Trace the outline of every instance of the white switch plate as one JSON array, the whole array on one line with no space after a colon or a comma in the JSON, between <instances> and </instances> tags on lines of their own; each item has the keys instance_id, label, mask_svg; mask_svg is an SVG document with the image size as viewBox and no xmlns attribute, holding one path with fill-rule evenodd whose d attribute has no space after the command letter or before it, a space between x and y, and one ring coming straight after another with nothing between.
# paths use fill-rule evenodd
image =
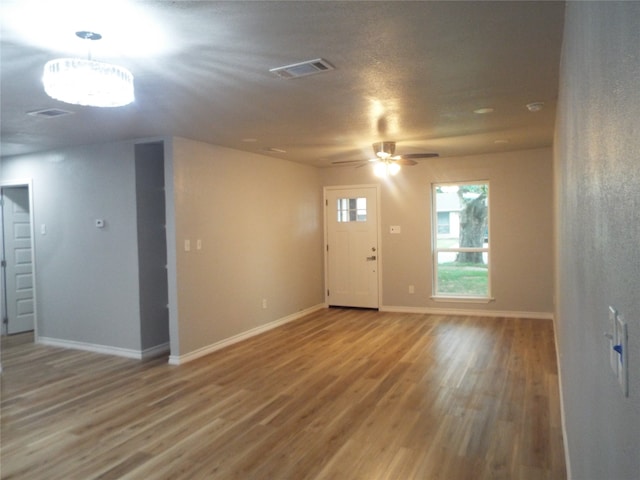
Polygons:
<instances>
[{"instance_id":1,"label":"white switch plate","mask_svg":"<svg viewBox=\"0 0 640 480\"><path fill-rule=\"evenodd\" d=\"M399 226L390 226L390 233L393 234L400 234L401 232L401 227Z\"/></svg>"},{"instance_id":2,"label":"white switch plate","mask_svg":"<svg viewBox=\"0 0 640 480\"><path fill-rule=\"evenodd\" d=\"M617 327L617 343L615 344L621 346L621 352L618 356L618 363L617 376L623 395L628 397L628 348L627 325L620 315L616 315Z\"/></svg>"},{"instance_id":3,"label":"white switch plate","mask_svg":"<svg viewBox=\"0 0 640 480\"><path fill-rule=\"evenodd\" d=\"M188 252L189 251L191 250L191 243L189 239L185 239L184 244L184 251Z\"/></svg>"},{"instance_id":4,"label":"white switch plate","mask_svg":"<svg viewBox=\"0 0 640 480\"><path fill-rule=\"evenodd\" d=\"M105 221L102 219L97 219L96 218L95 223L96 228L104 228L105 224Z\"/></svg>"},{"instance_id":5,"label":"white switch plate","mask_svg":"<svg viewBox=\"0 0 640 480\"><path fill-rule=\"evenodd\" d=\"M605 333L608 339L609 355L610 366L614 374L617 375L618 369L619 355L613 348L617 341L616 336L617 326L616 321L616 317L617 311L611 306L609 306L608 328L608 332Z\"/></svg>"}]
</instances>

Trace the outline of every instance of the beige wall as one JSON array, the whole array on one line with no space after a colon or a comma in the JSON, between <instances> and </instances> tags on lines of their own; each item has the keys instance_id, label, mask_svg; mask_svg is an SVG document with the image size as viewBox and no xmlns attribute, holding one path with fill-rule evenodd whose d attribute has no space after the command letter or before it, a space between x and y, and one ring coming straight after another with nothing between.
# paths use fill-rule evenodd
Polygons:
<instances>
[{"instance_id":1,"label":"beige wall","mask_svg":"<svg viewBox=\"0 0 640 480\"><path fill-rule=\"evenodd\" d=\"M548 316L553 312L553 246L552 153L549 148L497 154L422 160L419 165L404 168L398 175L387 181L381 181L372 174L371 168L336 167L322 170L323 185L347 185L381 183L381 207L382 307L387 308L400 307L418 309L461 309ZM436 302L430 298L432 292L431 271L430 187L433 182L489 180L490 189L492 293L495 301L488 303L464 303ZM401 225L401 234L389 234L390 225ZM408 285L415 285L415 294L408 294Z\"/></svg>"},{"instance_id":2,"label":"beige wall","mask_svg":"<svg viewBox=\"0 0 640 480\"><path fill-rule=\"evenodd\" d=\"M286 161L238 151L180 138L173 138L171 158L173 173L173 208L175 212L175 255L177 279L177 334L180 343L177 352L172 337L172 355L184 355L314 306L323 303L322 192L317 169ZM184 251L184 240L191 240L191 252ZM202 250L197 249L197 239L202 241ZM265 310L261 304L264 298L268 302Z\"/></svg>"}]
</instances>

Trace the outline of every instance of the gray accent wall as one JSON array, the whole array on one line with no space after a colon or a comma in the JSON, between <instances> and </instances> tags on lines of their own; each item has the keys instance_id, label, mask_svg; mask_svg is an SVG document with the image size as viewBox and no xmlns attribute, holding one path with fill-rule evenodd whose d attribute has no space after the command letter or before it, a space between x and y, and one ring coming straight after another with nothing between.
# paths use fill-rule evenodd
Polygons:
<instances>
[{"instance_id":1,"label":"gray accent wall","mask_svg":"<svg viewBox=\"0 0 640 480\"><path fill-rule=\"evenodd\" d=\"M141 345L143 350L169 343L169 317L168 302L166 222L165 213L164 142L152 142L135 145L136 208L137 214L137 234L140 304Z\"/></svg>"},{"instance_id":2,"label":"gray accent wall","mask_svg":"<svg viewBox=\"0 0 640 480\"><path fill-rule=\"evenodd\" d=\"M640 296L638 289L640 278L640 95L640 2L567 2L555 146L556 239L556 292L557 297L556 326L562 394L571 478L583 480L630 480L640 478ZM628 322L629 348L629 397L624 397L610 368L608 340L602 334L608 330L608 305L614 306Z\"/></svg>"},{"instance_id":3,"label":"gray accent wall","mask_svg":"<svg viewBox=\"0 0 640 480\"><path fill-rule=\"evenodd\" d=\"M56 151L16 157L2 158L2 178L6 181L33 178L33 199L38 335L45 338L139 351L141 346L139 312L136 204L134 152L133 143L124 142L65 149ZM96 228L96 220L104 220L104 228Z\"/></svg>"}]
</instances>

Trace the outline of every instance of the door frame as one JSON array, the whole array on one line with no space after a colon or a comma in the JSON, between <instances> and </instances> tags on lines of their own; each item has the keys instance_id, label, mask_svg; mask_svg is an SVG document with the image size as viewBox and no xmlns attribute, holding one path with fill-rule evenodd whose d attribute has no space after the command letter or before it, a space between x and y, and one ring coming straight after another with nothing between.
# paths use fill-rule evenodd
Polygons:
<instances>
[{"instance_id":1,"label":"door frame","mask_svg":"<svg viewBox=\"0 0 640 480\"><path fill-rule=\"evenodd\" d=\"M35 232L34 213L33 188L33 180L29 177L28 179L6 180L0 180L0 190L6 187L26 187L28 191L29 207L29 221L31 229L31 254L33 282L34 334L34 341L38 340L38 319L36 277L37 268L36 267L35 242L36 230ZM0 321L5 317L6 309L5 301L6 297L4 275L0 275L0 292L2 296L2 318ZM4 229L0 227L0 247L2 255L4 255ZM4 323L2 323L0 329L2 336L7 334ZM2 216L0 211L0 221L2 221Z\"/></svg>"},{"instance_id":2,"label":"door frame","mask_svg":"<svg viewBox=\"0 0 640 480\"><path fill-rule=\"evenodd\" d=\"M380 184L358 184L356 185L336 185L323 187L324 233L323 244L324 260L324 289L325 307L328 307L330 303L327 293L329 288L328 249L328 199L327 195L328 191L357 189L366 188L371 188L375 189L376 203L376 223L377 255L378 259L377 270L377 308L380 309L382 305L382 266L383 250L381 240L381 215Z\"/></svg>"}]
</instances>

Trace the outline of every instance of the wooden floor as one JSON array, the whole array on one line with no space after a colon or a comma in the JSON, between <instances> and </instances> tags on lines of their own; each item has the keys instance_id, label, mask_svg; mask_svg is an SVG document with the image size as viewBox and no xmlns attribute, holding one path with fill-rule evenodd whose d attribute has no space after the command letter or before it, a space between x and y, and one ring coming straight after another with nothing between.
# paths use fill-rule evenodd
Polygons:
<instances>
[{"instance_id":1,"label":"wooden floor","mask_svg":"<svg viewBox=\"0 0 640 480\"><path fill-rule=\"evenodd\" d=\"M271 479L399 479L565 479L565 471L552 322L544 320L440 316L329 308L182 366L168 366L166 357L145 362L33 344L23 336L2 339L1 473L2 479Z\"/></svg>"}]
</instances>

